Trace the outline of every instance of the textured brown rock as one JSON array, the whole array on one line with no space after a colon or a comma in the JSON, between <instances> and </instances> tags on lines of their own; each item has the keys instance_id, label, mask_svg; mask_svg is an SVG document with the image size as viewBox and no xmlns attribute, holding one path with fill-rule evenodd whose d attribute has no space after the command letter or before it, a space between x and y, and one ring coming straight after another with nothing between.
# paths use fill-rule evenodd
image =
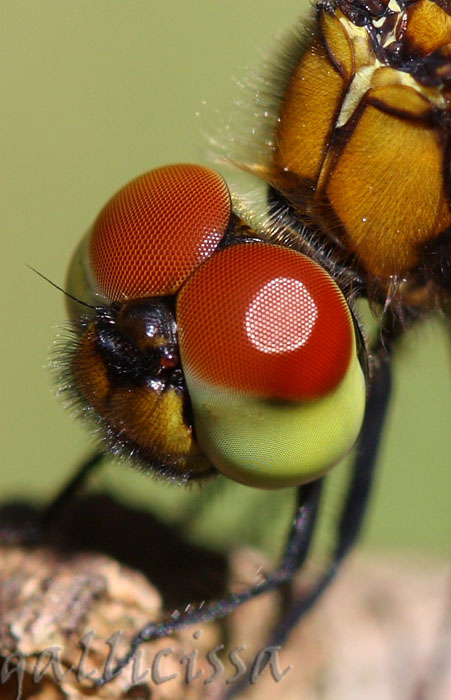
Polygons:
<instances>
[{"instance_id":1,"label":"textured brown rock","mask_svg":"<svg viewBox=\"0 0 451 700\"><path fill-rule=\"evenodd\" d=\"M139 670L149 669L148 677L132 688L133 670L131 663L120 676L101 688L94 688L91 679L83 679L80 670L100 677L108 657L107 640L118 632L116 654L123 654L135 632L148 622L168 614L177 600L202 600L189 581L193 558L197 568L195 579L209 598L222 593L217 572L232 591L255 582L269 566L261 554L243 547L230 555L227 573L212 553L180 548L172 566L161 573L162 559L148 553L147 562L154 560L159 570L158 589L152 583L151 566L138 571L117 558L92 550L99 549L100 526L91 535L91 552L82 540L75 546L69 521L37 548L0 547L0 652L3 657L1 668L0 700L14 700L18 678L8 654L19 653L24 665L22 696L25 700L139 699L166 700L221 700L234 687L226 682L236 674L233 651L243 660L248 671L259 652L265 647L282 600L279 593L267 594L239 608L224 621L190 627L169 637L142 646ZM440 562L353 557L312 613L298 625L284 644L277 659L281 671L291 667L278 684L267 667L254 684L239 688L238 697L253 700L268 698L355 700L445 700L451 692L449 614L447 567ZM225 667L215 682L204 683L215 671L206 654L223 643L225 648L216 654ZM106 505L110 511L114 504L91 499L77 512L77 528L88 533L80 519L82 511L86 517L93 502L96 515ZM189 654L200 677L186 683ZM126 520L131 515L123 512L122 533L132 542ZM158 684L158 670L166 676L176 674L175 678ZM167 546L172 535L167 530L163 539ZM306 580L297 579L298 594ZM36 668L41 671L42 678L32 677ZM175 539L171 546L174 555Z\"/></svg>"}]
</instances>

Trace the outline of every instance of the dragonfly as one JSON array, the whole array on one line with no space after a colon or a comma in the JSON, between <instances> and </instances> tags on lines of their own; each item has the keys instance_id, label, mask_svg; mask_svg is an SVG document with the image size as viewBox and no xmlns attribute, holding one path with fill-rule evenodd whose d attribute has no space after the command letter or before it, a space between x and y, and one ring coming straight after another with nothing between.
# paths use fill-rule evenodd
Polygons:
<instances>
[{"instance_id":1,"label":"dragonfly","mask_svg":"<svg viewBox=\"0 0 451 700\"><path fill-rule=\"evenodd\" d=\"M313 10L309 29L295 30L263 79L269 103L262 110L268 117L254 143L230 159L267 187L266 216L254 218L235 204L225 180L212 169L190 164L167 165L139 176L111 198L77 248L70 265L66 290L72 337L60 361L60 387L99 439L99 449L46 512L45 519L53 519L66 499L109 453L124 458L158 477L184 484L212 479L218 473L255 488L297 487L296 511L279 567L254 586L138 631L126 656L119 660L113 675L123 670L141 644L187 626L223 617L249 600L289 582L306 561L317 525L325 474L353 448L352 474L336 526L336 542L325 570L307 593L295 600L276 628L273 642L280 643L326 589L359 535L372 487L379 445L390 397L392 355L405 330L435 311L449 317L451 300L450 169L451 16L447 2L398 0L319 0ZM356 309L358 300L368 300L379 326L375 341L368 342Z\"/></svg>"}]
</instances>

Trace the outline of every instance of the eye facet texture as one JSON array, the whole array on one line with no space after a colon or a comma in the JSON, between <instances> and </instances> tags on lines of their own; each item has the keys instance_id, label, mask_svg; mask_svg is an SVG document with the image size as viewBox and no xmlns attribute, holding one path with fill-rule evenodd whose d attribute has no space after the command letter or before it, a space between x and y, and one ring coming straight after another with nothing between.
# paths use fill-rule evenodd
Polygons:
<instances>
[{"instance_id":1,"label":"eye facet texture","mask_svg":"<svg viewBox=\"0 0 451 700\"><path fill-rule=\"evenodd\" d=\"M91 274L98 291L112 301L143 297L174 294L191 273L214 252L228 225L231 212L230 195L226 184L220 175L209 169L198 165L181 164L162 167L140 176L121 189L106 205L99 215L90 234L89 255Z\"/></svg>"},{"instance_id":2,"label":"eye facet texture","mask_svg":"<svg viewBox=\"0 0 451 700\"><path fill-rule=\"evenodd\" d=\"M310 259L292 250L264 243L248 243L229 247L216 253L189 278L178 295L177 312L181 358L193 410L196 435L201 448L217 469L241 483L264 488L274 488L298 484L317 478L343 457L355 442L362 422L365 400L365 382L357 356L352 318L342 293L327 272Z\"/></svg>"},{"instance_id":3,"label":"eye facet texture","mask_svg":"<svg viewBox=\"0 0 451 700\"><path fill-rule=\"evenodd\" d=\"M88 373L78 360L81 351L74 352L72 375L79 392L104 420L107 433L120 432L120 438L131 450L155 455L161 463L173 462L173 446L188 415L191 434L191 412L180 399L170 420L160 397L163 385L178 395L183 377L184 395L191 405L195 436L203 460L233 479L253 487L274 488L300 484L320 476L344 456L358 438L365 402L365 380L357 357L352 316L343 295L329 274L311 259L291 249L267 243L242 242L216 250L231 223L230 193L221 177L209 169L193 165L173 165L149 172L128 184L110 200L78 248L69 271L69 290L83 299L86 292L96 308L135 299L165 296L175 295L181 364L179 379L158 375L158 389L153 389L146 362L142 360L142 375L126 388L127 395L138 397L138 388L146 387L148 397L155 399L155 410L142 422L142 409L131 410L131 404L122 402L114 415L110 411L112 392L126 383L124 375L117 386L112 378L108 400L99 406L91 395ZM189 471L197 471L189 447L181 452L189 456ZM169 432L163 443L156 437L160 428ZM104 316L96 311L94 328ZM110 360L106 349L102 360L106 366ZM115 305L111 306L111 319L116 319ZM76 319L79 308L71 311Z\"/></svg>"},{"instance_id":4,"label":"eye facet texture","mask_svg":"<svg viewBox=\"0 0 451 700\"><path fill-rule=\"evenodd\" d=\"M312 260L292 250L269 244L249 243L228 248L217 253L196 271L179 294L177 315L185 369L213 384L270 400L312 400L330 393L341 381L349 365L354 342L351 317L343 296L331 277Z\"/></svg>"}]
</instances>

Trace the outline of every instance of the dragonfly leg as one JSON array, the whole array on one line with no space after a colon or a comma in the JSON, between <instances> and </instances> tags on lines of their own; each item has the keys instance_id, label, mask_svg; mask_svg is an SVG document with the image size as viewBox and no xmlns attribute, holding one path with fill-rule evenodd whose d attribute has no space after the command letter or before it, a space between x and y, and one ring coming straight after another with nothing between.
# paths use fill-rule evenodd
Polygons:
<instances>
[{"instance_id":1,"label":"dragonfly leg","mask_svg":"<svg viewBox=\"0 0 451 700\"><path fill-rule=\"evenodd\" d=\"M96 452L83 462L64 488L57 495L42 511L37 513L34 509L30 508L25 515L21 514L21 521L20 525L7 523L0 526L0 544L18 545L31 544L37 542L45 531L58 517L90 474L100 463L104 457L104 453ZM13 516L17 508L14 503L11 507ZM13 517L15 522L18 517Z\"/></svg>"},{"instance_id":2,"label":"dragonfly leg","mask_svg":"<svg viewBox=\"0 0 451 700\"><path fill-rule=\"evenodd\" d=\"M385 349L370 387L364 420L357 447L357 451L348 488L338 520L335 546L328 566L309 592L295 601L279 624L271 644L281 644L298 622L313 606L335 576L343 560L358 538L363 524L373 483L378 452L391 392L391 354Z\"/></svg>"},{"instance_id":3,"label":"dragonfly leg","mask_svg":"<svg viewBox=\"0 0 451 700\"><path fill-rule=\"evenodd\" d=\"M43 530L55 521L62 512L67 504L71 501L76 493L81 487L88 477L101 463L105 456L103 452L97 451L82 462L77 470L72 476L68 482L52 501L47 505L41 513L39 519L40 526Z\"/></svg>"},{"instance_id":4,"label":"dragonfly leg","mask_svg":"<svg viewBox=\"0 0 451 700\"><path fill-rule=\"evenodd\" d=\"M190 625L205 623L228 616L237 607L263 593L270 591L291 580L296 570L300 567L307 556L310 546L316 522L322 487L322 478L298 488L298 502L287 545L279 567L262 581L239 593L233 593L223 598L209 602L201 607L188 610L161 622L152 622L147 625L133 638L128 652L125 656L118 660L114 668L104 675L96 684L103 685L116 677L131 660L142 643L167 636L177 630Z\"/></svg>"},{"instance_id":5,"label":"dragonfly leg","mask_svg":"<svg viewBox=\"0 0 451 700\"><path fill-rule=\"evenodd\" d=\"M103 452L95 452L82 462L77 470L71 477L65 486L49 504L45 506L39 517L39 523L41 530L44 530L55 521L66 506L70 502L89 476L100 464L103 460L105 456Z\"/></svg>"}]
</instances>

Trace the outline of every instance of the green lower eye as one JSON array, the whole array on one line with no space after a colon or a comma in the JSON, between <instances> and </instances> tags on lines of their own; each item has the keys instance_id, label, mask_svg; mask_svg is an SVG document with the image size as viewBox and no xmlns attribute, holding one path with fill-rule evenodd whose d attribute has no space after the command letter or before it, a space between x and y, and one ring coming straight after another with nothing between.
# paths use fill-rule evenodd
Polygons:
<instances>
[{"instance_id":1,"label":"green lower eye","mask_svg":"<svg viewBox=\"0 0 451 700\"><path fill-rule=\"evenodd\" d=\"M266 243L249 243L230 247L218 252L198 268L182 288L177 300L177 313L181 359L193 411L196 436L200 447L216 468L240 483L265 488L275 488L302 484L320 476L343 457L352 447L360 431L365 405L365 380L357 357L354 327L350 310L339 288L327 271L305 255Z\"/></svg>"},{"instance_id":2,"label":"green lower eye","mask_svg":"<svg viewBox=\"0 0 451 700\"><path fill-rule=\"evenodd\" d=\"M188 375L187 380L193 409L197 439L202 449L217 469L236 481L250 486L270 489L298 485L319 477L338 462L352 447L358 435L363 418L365 403L365 380L357 357L355 353L348 370L342 382L332 393L323 398L306 402L274 401L241 395L235 392L217 387L213 388L200 380Z\"/></svg>"}]
</instances>

